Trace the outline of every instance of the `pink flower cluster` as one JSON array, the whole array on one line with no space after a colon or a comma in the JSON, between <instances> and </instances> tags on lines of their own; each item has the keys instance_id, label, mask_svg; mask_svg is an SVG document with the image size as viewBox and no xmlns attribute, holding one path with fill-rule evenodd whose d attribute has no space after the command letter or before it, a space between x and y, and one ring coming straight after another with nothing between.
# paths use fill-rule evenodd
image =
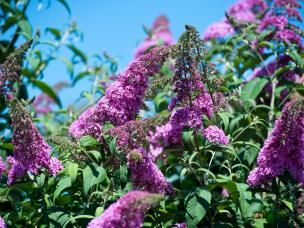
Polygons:
<instances>
[{"instance_id":1,"label":"pink flower cluster","mask_svg":"<svg viewBox=\"0 0 304 228\"><path fill-rule=\"evenodd\" d=\"M229 138L225 135L224 131L216 126L212 125L207 128L203 130L203 135L207 138L209 142L218 144L222 145L226 145L229 144Z\"/></svg>"},{"instance_id":2,"label":"pink flower cluster","mask_svg":"<svg viewBox=\"0 0 304 228\"><path fill-rule=\"evenodd\" d=\"M0 228L6 228L7 227L2 217L0 217Z\"/></svg>"},{"instance_id":3,"label":"pink flower cluster","mask_svg":"<svg viewBox=\"0 0 304 228\"><path fill-rule=\"evenodd\" d=\"M301 5L298 0L275 0L274 3L274 9L275 7L277 11L280 11L277 13L285 15L289 18L295 19L299 21L302 21L303 18L302 17L299 11L299 10L301 7Z\"/></svg>"},{"instance_id":4,"label":"pink flower cluster","mask_svg":"<svg viewBox=\"0 0 304 228\"><path fill-rule=\"evenodd\" d=\"M301 6L298 2L298 0L275 0L273 6L266 16L262 18L258 30L261 31L268 29L273 29L273 34L269 36L270 39L274 38L275 39L289 43L289 42L294 43L302 47L302 40L300 36L294 31L288 27L288 19L294 19L302 22L302 18L299 12Z\"/></svg>"},{"instance_id":5,"label":"pink flower cluster","mask_svg":"<svg viewBox=\"0 0 304 228\"><path fill-rule=\"evenodd\" d=\"M5 163L3 161L2 157L0 157L0 175L6 172L7 170Z\"/></svg>"},{"instance_id":6,"label":"pink flower cluster","mask_svg":"<svg viewBox=\"0 0 304 228\"><path fill-rule=\"evenodd\" d=\"M234 31L234 30L227 20L223 19L221 21L212 23L212 24L207 27L204 33L203 38L206 40L210 40L216 38L223 38L227 36L232 34Z\"/></svg>"},{"instance_id":7,"label":"pink flower cluster","mask_svg":"<svg viewBox=\"0 0 304 228\"><path fill-rule=\"evenodd\" d=\"M241 22L255 22L257 19L257 14L259 14L265 11L268 7L264 0L239 0L228 9L227 13L235 19L236 21ZM208 40L216 38L223 38L227 36L233 34L234 30L230 23L225 18L217 22L216 22L207 27L207 28L204 33L203 38L206 40Z\"/></svg>"},{"instance_id":8,"label":"pink flower cluster","mask_svg":"<svg viewBox=\"0 0 304 228\"><path fill-rule=\"evenodd\" d=\"M56 175L63 167L60 161L50 155L51 147L46 143L36 127L34 125L28 112L17 99L13 99L11 104L11 108L10 115L12 120L12 124L13 132L12 142L14 146L13 157L8 157L7 161L10 167L11 167L8 174L8 184L10 185L14 182L16 178L20 177L28 171L36 175L41 168L46 168L52 175Z\"/></svg>"},{"instance_id":9,"label":"pink flower cluster","mask_svg":"<svg viewBox=\"0 0 304 228\"><path fill-rule=\"evenodd\" d=\"M139 45L135 51L135 58L137 58L144 54L150 49L154 47L161 46L165 46L172 45L174 42L172 35L169 29L169 22L167 18L167 17L162 15L162 16L157 17L152 27L150 36L148 37Z\"/></svg>"},{"instance_id":10,"label":"pink flower cluster","mask_svg":"<svg viewBox=\"0 0 304 228\"><path fill-rule=\"evenodd\" d=\"M250 186L257 186L266 182L277 176L282 175L285 171L289 171L296 181L304 185L304 100L293 100L286 104L282 112L282 116L276 121L272 132L265 142L258 156L257 163L258 167L251 171L247 181Z\"/></svg>"},{"instance_id":11,"label":"pink flower cluster","mask_svg":"<svg viewBox=\"0 0 304 228\"><path fill-rule=\"evenodd\" d=\"M101 216L94 219L90 222L87 228L128 228L139 228L142 226L144 219L144 215L148 210L156 205L161 198L161 195L140 191L131 191L123 196L116 202L109 206L106 210Z\"/></svg>"},{"instance_id":12,"label":"pink flower cluster","mask_svg":"<svg viewBox=\"0 0 304 228\"><path fill-rule=\"evenodd\" d=\"M163 151L165 147L169 146L180 145L182 144L182 132L183 128L187 126L196 129L200 129L202 126L201 114L195 110L188 107L184 108L180 108L172 112L169 122L164 125L156 127L156 131L153 133L151 132L149 139L150 145L150 152L154 157L154 159L160 155Z\"/></svg>"},{"instance_id":13,"label":"pink flower cluster","mask_svg":"<svg viewBox=\"0 0 304 228\"><path fill-rule=\"evenodd\" d=\"M116 126L121 125L135 118L140 108L143 101L143 97L148 85L148 76L150 76L157 72L166 59L167 55L166 49L160 49L156 48L147 54L140 57L131 63L124 72L121 73L116 81L106 90L106 94L99 100L95 106L85 111L81 115L75 122L73 122L69 129L69 133L74 137L79 138L84 135L90 135L98 139L100 138L102 131L102 126L106 121L110 122Z\"/></svg>"}]
</instances>

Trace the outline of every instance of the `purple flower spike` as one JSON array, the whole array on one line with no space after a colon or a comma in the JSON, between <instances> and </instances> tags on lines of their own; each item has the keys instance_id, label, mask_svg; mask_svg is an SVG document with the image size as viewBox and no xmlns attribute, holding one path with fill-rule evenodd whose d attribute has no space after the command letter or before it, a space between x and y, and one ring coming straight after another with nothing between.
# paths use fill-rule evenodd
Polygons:
<instances>
[{"instance_id":1,"label":"purple flower spike","mask_svg":"<svg viewBox=\"0 0 304 228\"><path fill-rule=\"evenodd\" d=\"M129 65L125 71L120 74L117 81L116 81L107 89L105 94L92 109L86 111L71 125L69 130L70 134L76 138L86 135L90 135L98 139L100 138L102 131L102 125L106 122L110 122L116 126L122 125L123 124L130 120L135 119L137 113L142 105L144 94L148 86L148 76L151 76L157 72L166 59L167 55L167 49L160 49L156 48L147 54L142 56Z\"/></svg>"},{"instance_id":2,"label":"purple flower spike","mask_svg":"<svg viewBox=\"0 0 304 228\"><path fill-rule=\"evenodd\" d=\"M8 157L8 162L11 168L8 175L8 184L11 185L15 180L17 178L22 176L28 171L36 175L41 168L46 168L52 175L56 175L63 167L58 159L50 156L51 147L47 144L37 129L32 122L30 115L23 105L16 99L14 99L11 104L11 108L10 115L12 120L12 124L13 132L12 142L14 146L13 157Z\"/></svg>"},{"instance_id":3,"label":"purple flower spike","mask_svg":"<svg viewBox=\"0 0 304 228\"><path fill-rule=\"evenodd\" d=\"M272 132L265 142L258 156L257 163L258 167L251 171L247 181L250 186L257 186L266 182L277 176L282 175L285 171L289 171L296 181L304 185L304 100L293 100L286 104L283 110L282 115L278 120L276 120L274 128Z\"/></svg>"},{"instance_id":4,"label":"purple flower spike","mask_svg":"<svg viewBox=\"0 0 304 228\"><path fill-rule=\"evenodd\" d=\"M157 205L162 197L161 195L146 192L138 191L131 191L123 196L116 202L109 206L103 214L99 217L92 220L86 228L117 228L139 228L142 226L144 219L144 214L151 208Z\"/></svg>"}]
</instances>

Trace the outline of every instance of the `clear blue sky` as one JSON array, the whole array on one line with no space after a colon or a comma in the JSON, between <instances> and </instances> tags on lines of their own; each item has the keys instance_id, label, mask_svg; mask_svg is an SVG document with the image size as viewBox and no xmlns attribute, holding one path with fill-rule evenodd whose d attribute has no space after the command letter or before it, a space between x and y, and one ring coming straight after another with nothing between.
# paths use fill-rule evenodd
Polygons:
<instances>
[{"instance_id":1,"label":"clear blue sky","mask_svg":"<svg viewBox=\"0 0 304 228\"><path fill-rule=\"evenodd\" d=\"M35 29L40 28L42 32L47 27L56 27L61 28L71 20L75 20L84 34L84 41L76 45L89 54L100 53L104 50L119 60L119 69L123 69L132 58L136 46L145 36L142 26L143 24L150 26L158 15L164 14L169 18L171 30L176 40L184 30L184 25L189 24L193 25L202 33L209 24L222 18L225 11L235 0L134 0L68 0L73 15L70 19L67 13L61 4L56 1L52 1L50 8L37 11L37 1L33 0L30 6L29 12L30 20ZM61 80L68 80L69 77L63 64L58 63L51 65L45 73L44 80L52 85ZM88 82L83 82L73 89L67 89L59 94L65 106L73 103L82 90L89 90L90 86ZM36 90L30 90L31 95L39 93Z\"/></svg>"}]
</instances>

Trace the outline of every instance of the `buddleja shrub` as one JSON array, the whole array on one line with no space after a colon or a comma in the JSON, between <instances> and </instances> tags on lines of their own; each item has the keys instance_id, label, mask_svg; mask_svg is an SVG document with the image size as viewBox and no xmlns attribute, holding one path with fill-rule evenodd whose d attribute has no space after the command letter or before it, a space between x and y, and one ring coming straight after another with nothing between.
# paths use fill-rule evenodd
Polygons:
<instances>
[{"instance_id":1,"label":"buddleja shrub","mask_svg":"<svg viewBox=\"0 0 304 228\"><path fill-rule=\"evenodd\" d=\"M165 16L158 17L151 29L145 28L148 36L135 51L134 59L125 70L114 76L108 76L116 73L116 61L106 53L102 56L107 60L92 66L87 56L73 43L65 43L61 31L54 28L48 28L58 42L67 46L74 53L71 60L64 58L73 86L81 79L93 78L93 85L91 90L79 96L89 104L84 107L55 110L49 104L61 103L55 91L65 86L61 83L53 88L47 85L40 77L53 57L42 58L44 51L38 49L39 37L30 39L18 48L14 48L16 40L1 43L6 51L1 53L0 78L1 108L1 136L0 185L0 227L102 227L106 228L143 227L304 227L304 137L303 32L301 28L302 16L300 12L301 3L296 0L240 0L228 9L224 18L208 27L202 38L194 27L186 24L184 32L175 43L169 28L169 22ZM25 3L21 12L14 1L0 3L1 8L4 12L6 28L17 23L16 36L31 37L27 19L20 22L13 21L8 11L25 16L29 1ZM27 97L25 92L28 85L35 85L45 93L36 98ZM80 61L85 71L74 72L74 67ZM74 27L68 33L77 36L79 31ZM33 52L40 58L35 64ZM54 45L56 53L60 53L59 46ZM66 1L59 1L68 9Z\"/></svg>"}]
</instances>

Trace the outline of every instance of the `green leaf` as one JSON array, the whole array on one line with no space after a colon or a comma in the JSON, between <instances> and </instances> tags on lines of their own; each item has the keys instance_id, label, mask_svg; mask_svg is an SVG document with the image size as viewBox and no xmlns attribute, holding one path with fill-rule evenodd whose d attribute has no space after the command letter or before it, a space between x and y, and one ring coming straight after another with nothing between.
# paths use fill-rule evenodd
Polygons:
<instances>
[{"instance_id":1,"label":"green leaf","mask_svg":"<svg viewBox=\"0 0 304 228\"><path fill-rule=\"evenodd\" d=\"M48 32L49 32L54 36L56 40L60 40L61 38L61 32L60 30L56 28L49 27L45 29L46 34Z\"/></svg>"},{"instance_id":2,"label":"green leaf","mask_svg":"<svg viewBox=\"0 0 304 228\"><path fill-rule=\"evenodd\" d=\"M216 179L216 182L214 183L210 183L208 186L208 188L210 191L214 189L214 188L221 187L226 189L229 193L229 197L231 197L236 203L239 197L239 192L237 188L236 183L232 181L224 179Z\"/></svg>"},{"instance_id":3,"label":"green leaf","mask_svg":"<svg viewBox=\"0 0 304 228\"><path fill-rule=\"evenodd\" d=\"M81 146L86 147L95 146L99 145L99 143L96 139L89 135L85 135L87 136L83 136L79 141Z\"/></svg>"},{"instance_id":4,"label":"green leaf","mask_svg":"<svg viewBox=\"0 0 304 228\"><path fill-rule=\"evenodd\" d=\"M117 152L116 147L116 143L117 137L114 137L109 143L108 145L110 150L112 154L115 154Z\"/></svg>"},{"instance_id":5,"label":"green leaf","mask_svg":"<svg viewBox=\"0 0 304 228\"><path fill-rule=\"evenodd\" d=\"M56 187L56 189L54 193L53 200L55 201L58 196L62 193L62 191L70 187L71 187L72 183L71 181L71 177L66 177L62 179L58 182L58 183Z\"/></svg>"},{"instance_id":6,"label":"green leaf","mask_svg":"<svg viewBox=\"0 0 304 228\"><path fill-rule=\"evenodd\" d=\"M241 213L243 218L247 218L251 216L250 204L248 203L251 201L252 197L252 193L249 191L247 191L249 187L247 184L240 183L236 183L239 193L240 193L239 202Z\"/></svg>"},{"instance_id":7,"label":"green leaf","mask_svg":"<svg viewBox=\"0 0 304 228\"><path fill-rule=\"evenodd\" d=\"M293 212L293 206L292 202L286 200L282 200L282 201L289 210Z\"/></svg>"},{"instance_id":8,"label":"green leaf","mask_svg":"<svg viewBox=\"0 0 304 228\"><path fill-rule=\"evenodd\" d=\"M54 99L54 101L59 105L57 106L62 107L61 102L59 98L55 92L49 85L44 82L40 80L33 80L32 83L36 86L42 91L50 97Z\"/></svg>"},{"instance_id":9,"label":"green leaf","mask_svg":"<svg viewBox=\"0 0 304 228\"><path fill-rule=\"evenodd\" d=\"M73 45L67 45L67 46L74 54L74 55L79 57L82 61L82 62L87 63L87 56L79 49L75 46Z\"/></svg>"},{"instance_id":10,"label":"green leaf","mask_svg":"<svg viewBox=\"0 0 304 228\"><path fill-rule=\"evenodd\" d=\"M65 64L69 74L70 74L71 79L72 78L74 73L74 67L72 62L68 59L64 57L60 57L59 60L60 60Z\"/></svg>"},{"instance_id":11,"label":"green leaf","mask_svg":"<svg viewBox=\"0 0 304 228\"><path fill-rule=\"evenodd\" d=\"M67 11L70 16L71 14L71 10L68 4L65 0L56 0L59 2L64 6Z\"/></svg>"},{"instance_id":12,"label":"green leaf","mask_svg":"<svg viewBox=\"0 0 304 228\"><path fill-rule=\"evenodd\" d=\"M224 126L224 130L227 131L229 126L229 115L228 117L229 113L227 112L220 112L222 113L218 113L218 114L221 118L223 122Z\"/></svg>"},{"instance_id":13,"label":"green leaf","mask_svg":"<svg viewBox=\"0 0 304 228\"><path fill-rule=\"evenodd\" d=\"M97 217L101 215L103 213L104 209L103 207L97 207L95 211L95 217Z\"/></svg>"},{"instance_id":14,"label":"green leaf","mask_svg":"<svg viewBox=\"0 0 304 228\"><path fill-rule=\"evenodd\" d=\"M59 223L61 226L62 227L70 218L70 214L66 213L62 211L56 211L58 212L53 212L49 214L49 218L55 222L55 224ZM55 226L50 226L53 227Z\"/></svg>"},{"instance_id":15,"label":"green leaf","mask_svg":"<svg viewBox=\"0 0 304 228\"><path fill-rule=\"evenodd\" d=\"M120 173L119 171L120 175L120 182L121 186L127 185L126 184L128 181L127 176L128 178L127 173L128 175L128 170L126 165L120 165L120 171L119 169Z\"/></svg>"},{"instance_id":16,"label":"green leaf","mask_svg":"<svg viewBox=\"0 0 304 228\"><path fill-rule=\"evenodd\" d=\"M19 28L20 28L23 33L22 33L26 38L30 39L32 36L33 30L32 32L32 27L28 21L26 20L20 20L18 23Z\"/></svg>"},{"instance_id":17,"label":"green leaf","mask_svg":"<svg viewBox=\"0 0 304 228\"><path fill-rule=\"evenodd\" d=\"M211 193L207 190L203 188L198 188L193 192L192 192L186 197L185 202L186 212L186 216L187 227L189 228L193 228L197 227L198 223L202 220L206 213L209 208L211 200Z\"/></svg>"},{"instance_id":18,"label":"green leaf","mask_svg":"<svg viewBox=\"0 0 304 228\"><path fill-rule=\"evenodd\" d=\"M100 166L98 168L96 165L90 164L88 166L87 165L83 171L83 190L85 194L86 195L87 195L90 189L95 185L101 183L105 180L107 176L106 172L104 168Z\"/></svg>"},{"instance_id":19,"label":"green leaf","mask_svg":"<svg viewBox=\"0 0 304 228\"><path fill-rule=\"evenodd\" d=\"M2 149L11 150L11 152L14 148L13 144L11 143L1 143L0 141L0 148Z\"/></svg>"},{"instance_id":20,"label":"green leaf","mask_svg":"<svg viewBox=\"0 0 304 228\"><path fill-rule=\"evenodd\" d=\"M264 78L256 78L252 80L251 80L247 83L245 85L242 90L241 94L241 98L243 101L250 100L255 100L262 90L266 84L267 84L268 80Z\"/></svg>"},{"instance_id":21,"label":"green leaf","mask_svg":"<svg viewBox=\"0 0 304 228\"><path fill-rule=\"evenodd\" d=\"M74 79L72 83L73 86L79 81L89 75L90 75L92 74L88 71L84 71L84 72L79 73Z\"/></svg>"},{"instance_id":22,"label":"green leaf","mask_svg":"<svg viewBox=\"0 0 304 228\"><path fill-rule=\"evenodd\" d=\"M37 184L38 187L41 188L44 186L45 179L45 175L44 174L40 174L42 175L37 176L36 180Z\"/></svg>"},{"instance_id":23,"label":"green leaf","mask_svg":"<svg viewBox=\"0 0 304 228\"><path fill-rule=\"evenodd\" d=\"M70 165L68 167L68 171L69 175L71 178L72 183L74 183L76 181L78 170L78 164L76 163L70 163Z\"/></svg>"}]
</instances>

